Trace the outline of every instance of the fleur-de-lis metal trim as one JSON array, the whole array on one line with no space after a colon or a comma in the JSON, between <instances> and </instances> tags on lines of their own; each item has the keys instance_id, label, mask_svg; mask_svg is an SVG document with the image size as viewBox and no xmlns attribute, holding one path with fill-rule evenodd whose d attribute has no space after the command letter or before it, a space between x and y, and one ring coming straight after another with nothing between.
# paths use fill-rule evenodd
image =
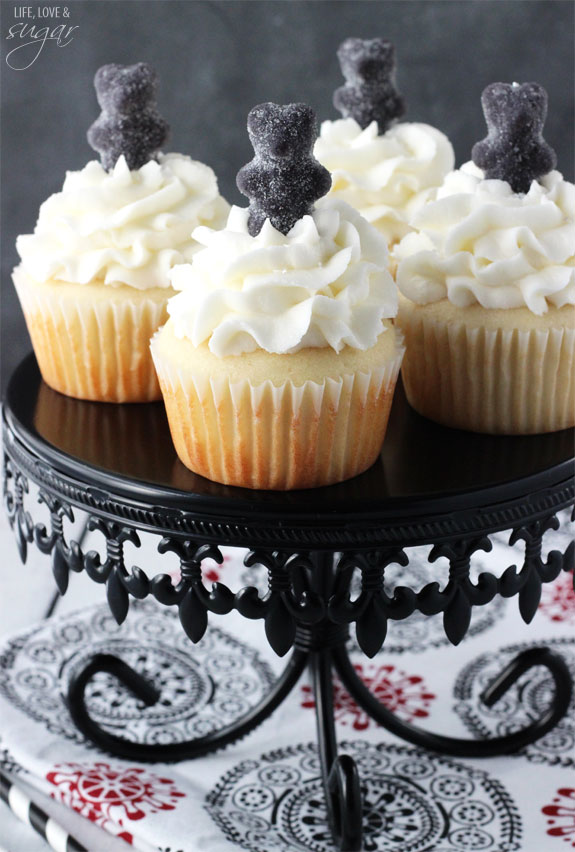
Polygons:
<instances>
[{"instance_id":1,"label":"fleur-de-lis metal trim","mask_svg":"<svg viewBox=\"0 0 575 852\"><path fill-rule=\"evenodd\" d=\"M124 545L127 540L139 548L140 540L136 530L101 518L89 517L88 530L97 530L103 534L106 540L106 558L103 564L97 551L89 551L84 558L84 567L89 577L99 583L105 583L108 603L115 619L120 624L125 620L129 607L129 594L138 599L144 599L149 592L150 582L146 574L139 567L133 567L129 573L124 564Z\"/></svg>"},{"instance_id":2,"label":"fleur-de-lis metal trim","mask_svg":"<svg viewBox=\"0 0 575 852\"><path fill-rule=\"evenodd\" d=\"M15 532L18 550L22 563L26 562L28 549L27 545L33 541L33 524L30 514L24 509L24 496L29 490L28 480L15 466L8 455L4 453L3 473L4 477L3 494L5 507L10 525Z\"/></svg>"},{"instance_id":3,"label":"fleur-de-lis metal trim","mask_svg":"<svg viewBox=\"0 0 575 852\"><path fill-rule=\"evenodd\" d=\"M269 590L261 599L255 587L247 587L239 591L236 596L236 609L244 616L251 619L264 619L265 631L271 646L279 656L283 656L294 644L297 624L311 625L320 621L325 614L325 604L321 597L311 590L308 581L308 572L315 568L309 555L297 553L291 554L281 551L250 551L243 561L248 567L259 563L268 569Z\"/></svg>"},{"instance_id":4,"label":"fleur-de-lis metal trim","mask_svg":"<svg viewBox=\"0 0 575 852\"><path fill-rule=\"evenodd\" d=\"M505 597L519 594L519 609L521 616L526 623L531 623L540 602L542 582L550 582L558 576L565 564L565 560L572 559L573 541L564 555L555 550L550 552L545 563L541 556L543 534L548 530L558 528L560 523L554 514L529 524L515 528L510 535L509 542L511 546L521 540L525 541L525 552L523 566L518 573L516 565L510 566L501 577L499 585L501 594Z\"/></svg>"},{"instance_id":5,"label":"fleur-de-lis metal trim","mask_svg":"<svg viewBox=\"0 0 575 852\"><path fill-rule=\"evenodd\" d=\"M491 601L497 592L497 580L493 575L486 572L482 573L474 585L469 576L472 555L479 550L490 552L493 544L487 536L440 544L433 547L428 558L431 563L443 556L449 560L450 569L448 583L442 591L436 581L427 585L417 594L418 610L427 615L444 612L443 622L446 635L451 643L457 645L464 637L470 624L473 605L483 605Z\"/></svg>"},{"instance_id":6,"label":"fleur-de-lis metal trim","mask_svg":"<svg viewBox=\"0 0 575 852\"><path fill-rule=\"evenodd\" d=\"M178 606L179 618L186 633L192 642L198 642L203 636L207 628L208 620L207 613L225 614L231 611L234 605L234 594L222 583L213 583L211 590L207 589L202 580L202 562L206 559L211 559L220 564L224 561L221 552L215 545L200 544L192 540L182 540L163 537L158 546L159 553L174 552L180 559L181 578L175 587L169 575L164 574L153 577L151 589L153 595L161 603Z\"/></svg>"},{"instance_id":7,"label":"fleur-de-lis metal trim","mask_svg":"<svg viewBox=\"0 0 575 852\"><path fill-rule=\"evenodd\" d=\"M65 539L63 527L63 518L67 517L70 521L74 522L74 515L71 507L44 491L40 491L38 501L45 504L49 508L51 529L49 534L44 524L38 522L34 527L34 541L41 552L45 554L51 554L52 570L59 592L63 595L68 590L69 574L70 569L77 571L82 570L83 566L82 552L76 541L68 545Z\"/></svg>"},{"instance_id":8,"label":"fleur-de-lis metal trim","mask_svg":"<svg viewBox=\"0 0 575 852\"><path fill-rule=\"evenodd\" d=\"M334 593L329 602L329 615L332 620L341 624L356 622L356 635L358 643L367 656L372 657L379 651L383 644L387 633L388 618L405 617L415 611L416 597L414 592L404 587L397 587L391 599L384 590L384 573L387 566L394 563L406 566L409 560L402 548L389 548L384 550L358 554L348 553L342 554L337 564L334 589ZM362 578L360 595L353 601L350 596L350 589L353 573L356 568L360 569Z\"/></svg>"}]
</instances>

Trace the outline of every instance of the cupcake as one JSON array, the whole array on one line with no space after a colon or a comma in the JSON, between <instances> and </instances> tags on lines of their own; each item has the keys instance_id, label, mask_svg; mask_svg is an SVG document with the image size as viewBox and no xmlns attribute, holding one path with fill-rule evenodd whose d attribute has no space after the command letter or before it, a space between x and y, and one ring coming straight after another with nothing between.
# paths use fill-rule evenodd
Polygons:
<instances>
[{"instance_id":1,"label":"cupcake","mask_svg":"<svg viewBox=\"0 0 575 852\"><path fill-rule=\"evenodd\" d=\"M454 168L454 152L451 144L444 134L428 124L411 122L395 123L405 112L404 100L395 89L395 54L393 44L382 39L364 40L350 37L340 45L337 54L346 83L334 92L334 104L343 116L342 120L324 121L314 151L316 157L332 174L331 194L346 201L354 207L383 234L390 248L410 231L409 223L413 214L424 205L448 172Z\"/></svg>"},{"instance_id":2,"label":"cupcake","mask_svg":"<svg viewBox=\"0 0 575 852\"><path fill-rule=\"evenodd\" d=\"M83 399L118 402L160 399L160 392L149 351L150 336L167 320L166 305L172 291L168 274L173 265L190 260L198 248L190 234L199 224L223 225L230 206L219 196L216 177L210 168L178 153L159 154L169 129L155 108L156 74L145 62L131 66L105 65L96 73L95 86L102 113L87 133L90 144L101 154L101 162L91 161L80 171L67 173L62 190L42 203L34 234L20 236L16 242L21 261L13 276L41 373L47 384L65 394Z\"/></svg>"},{"instance_id":3,"label":"cupcake","mask_svg":"<svg viewBox=\"0 0 575 852\"><path fill-rule=\"evenodd\" d=\"M556 157L541 135L547 109L547 94L540 85L494 83L484 90L482 100L489 135L473 147L473 160L447 176L434 202L428 204L411 221L418 231L407 235L396 248L398 286L401 292L398 322L405 334L407 350L401 373L409 402L418 412L440 423L477 432L512 434L551 432L575 425L575 187L554 170Z\"/></svg>"},{"instance_id":4,"label":"cupcake","mask_svg":"<svg viewBox=\"0 0 575 852\"><path fill-rule=\"evenodd\" d=\"M245 487L284 490L326 485L352 477L371 466L380 452L403 351L401 340L391 321L397 310L397 288L388 270L385 239L349 205L334 197L315 207L313 203L329 189L329 174L311 155L316 128L314 112L304 104L281 106L267 103L255 107L248 116L248 131L257 156L238 173L238 188L251 199L249 209L233 207L223 230L199 227L192 236L205 247L187 264L173 267L171 283L179 292L168 304L169 320L153 339L152 350L177 454L187 468L217 482Z\"/></svg>"}]
</instances>

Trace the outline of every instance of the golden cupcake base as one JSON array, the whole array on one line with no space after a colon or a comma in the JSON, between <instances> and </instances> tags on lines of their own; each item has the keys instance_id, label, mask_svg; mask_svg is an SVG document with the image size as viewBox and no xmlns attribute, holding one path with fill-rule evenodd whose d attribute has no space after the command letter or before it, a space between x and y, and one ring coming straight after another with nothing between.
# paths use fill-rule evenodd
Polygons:
<instances>
[{"instance_id":1,"label":"golden cupcake base","mask_svg":"<svg viewBox=\"0 0 575 852\"><path fill-rule=\"evenodd\" d=\"M405 336L406 352L402 367L402 377L408 401L419 413L443 425L477 432L514 435L553 432L575 425L575 312L573 307L551 308L542 316L534 315L527 307L507 310L485 309L479 305L459 309L446 300L419 306L401 296L397 321Z\"/></svg>"},{"instance_id":2,"label":"golden cupcake base","mask_svg":"<svg viewBox=\"0 0 575 852\"><path fill-rule=\"evenodd\" d=\"M175 338L170 321L152 340L152 351L166 407L172 437L179 459L192 471L220 483L256 489L285 490L309 488L340 482L369 469L380 453L403 352L395 329L391 325L374 346L365 352L346 349L339 355L331 350L303 350L292 355L275 355L262 351L218 359L206 346L194 347L190 341Z\"/></svg>"},{"instance_id":3,"label":"golden cupcake base","mask_svg":"<svg viewBox=\"0 0 575 852\"><path fill-rule=\"evenodd\" d=\"M124 285L116 287L99 283L81 285L53 281L38 283L28 276L18 267L13 277L42 376L50 387L68 396L88 400L111 402L145 402L160 399L161 394L149 349L150 338L167 319L166 303L173 292L170 288L155 288L141 291Z\"/></svg>"}]
</instances>

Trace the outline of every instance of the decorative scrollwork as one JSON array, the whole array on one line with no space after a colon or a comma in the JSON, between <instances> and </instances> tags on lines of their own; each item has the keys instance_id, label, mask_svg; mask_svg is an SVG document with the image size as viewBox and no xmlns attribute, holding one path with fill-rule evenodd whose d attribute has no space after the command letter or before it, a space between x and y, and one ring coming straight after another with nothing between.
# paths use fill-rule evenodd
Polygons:
<instances>
[{"instance_id":1,"label":"decorative scrollwork","mask_svg":"<svg viewBox=\"0 0 575 852\"><path fill-rule=\"evenodd\" d=\"M52 556L52 570L59 592L63 595L68 587L70 569L79 572L83 569L83 557L80 546L74 540L68 545L65 538L63 527L63 519L65 515L70 521L74 521L74 515L71 507L44 491L40 491L38 501L43 503L48 507L50 514L51 529L49 534L44 524L38 523L34 526L34 541L41 552Z\"/></svg>"},{"instance_id":2,"label":"decorative scrollwork","mask_svg":"<svg viewBox=\"0 0 575 852\"><path fill-rule=\"evenodd\" d=\"M97 551L89 551L84 557L84 567L89 577L96 582L106 584L107 601L114 617L120 625L125 619L129 608L129 594L138 599L144 599L149 594L150 582L146 574L139 567L133 567L129 573L124 564L124 545L127 540L139 548L141 540L134 529L100 518L89 517L88 530L97 530L103 534L106 540L106 558L103 564Z\"/></svg>"},{"instance_id":3,"label":"decorative scrollwork","mask_svg":"<svg viewBox=\"0 0 575 852\"><path fill-rule=\"evenodd\" d=\"M232 610L234 605L234 594L223 584L213 582L211 592L203 585L201 566L204 559L211 559L220 564L224 561L219 548L213 545L201 544L191 540L180 540L163 537L158 546L158 552L163 553L171 551L177 554L180 560L180 580L175 587L169 575L164 574L154 577L151 584L151 592L159 602L169 605L177 605L181 623L188 637L194 642L198 642L204 635L208 622L207 613L226 614Z\"/></svg>"},{"instance_id":4,"label":"decorative scrollwork","mask_svg":"<svg viewBox=\"0 0 575 852\"><path fill-rule=\"evenodd\" d=\"M249 567L259 563L267 568L269 589L261 599L255 587L246 587L237 593L235 603L236 609L244 616L251 619L264 619L265 631L271 646L279 656L283 656L294 644L297 624L311 625L320 621L325 615L326 605L320 596L311 590L309 583L309 573L315 568L309 555L285 552L250 551L243 561Z\"/></svg>"},{"instance_id":5,"label":"decorative scrollwork","mask_svg":"<svg viewBox=\"0 0 575 852\"><path fill-rule=\"evenodd\" d=\"M415 610L416 596L413 591L405 587L397 587L391 599L384 591L384 575L386 566L395 563L406 566L410 560L401 548L388 548L383 550L364 553L342 553L336 568L334 591L329 603L329 616L334 622L342 624L356 622L356 634L358 643L367 656L373 657L382 647L387 631L387 622L389 618L405 618ZM350 596L350 589L353 573L356 568L360 569L362 582L360 595L353 601Z\"/></svg>"},{"instance_id":6,"label":"decorative scrollwork","mask_svg":"<svg viewBox=\"0 0 575 852\"><path fill-rule=\"evenodd\" d=\"M521 616L526 623L530 623L535 614L540 601L542 583L554 580L559 574L567 562L573 560L573 542L568 548L564 555L555 550L550 552L545 563L541 557L542 539L545 532L551 529L558 529L560 523L554 514L528 524L515 528L510 535L509 544L514 545L520 540L525 541L525 552L523 566L518 573L516 565L510 566L501 577L499 585L500 594L505 597L519 594L519 608Z\"/></svg>"},{"instance_id":7,"label":"decorative scrollwork","mask_svg":"<svg viewBox=\"0 0 575 852\"><path fill-rule=\"evenodd\" d=\"M450 567L448 583L442 591L437 582L430 583L419 592L417 598L418 609L425 615L432 615L443 612L444 630L450 642L456 645L463 639L469 627L473 605L483 605L491 601L497 592L498 584L495 576L486 572L479 575L476 585L472 582L469 575L472 555L479 550L490 552L493 545L487 536L445 543L434 546L429 555L429 561L434 562L441 557L447 557Z\"/></svg>"},{"instance_id":8,"label":"decorative scrollwork","mask_svg":"<svg viewBox=\"0 0 575 852\"><path fill-rule=\"evenodd\" d=\"M262 597L253 586L234 592L220 582L207 589L202 579L202 562L208 558L222 563L221 551L213 542L217 525L202 523L207 535L191 536L180 522L178 532L172 532L168 522L162 528L170 534L161 539L158 550L175 552L180 559L180 577L177 583L166 573L150 579L139 567L125 568L124 543L141 544L136 527L157 531L157 507L138 509L134 517L125 518L121 513L112 521L106 496L89 489L91 499L101 501L90 511L88 528L103 533L106 543L106 557L93 550L84 554L79 543L65 538L64 519L72 520L77 494L60 491L48 476L45 463L34 463L7 429L4 457L4 501L9 521L14 529L21 558L26 559L29 544L34 540L40 551L51 556L52 568L60 593L66 592L70 571L86 571L92 580L107 585L107 598L114 617L120 624L128 614L130 596L141 599L151 594L162 604L177 606L184 631L196 643L205 633L209 613L225 614L235 609L246 618L263 620L268 641L277 654L284 655L293 645L314 647L321 633L324 641L344 642L344 626L356 622L357 641L367 656L374 656L384 643L389 619L403 620L417 610L425 615L444 614L444 629L449 640L455 645L463 639L469 626L473 607L487 604L498 593L507 598L518 594L521 616L529 623L539 603L542 583L553 581L561 571L575 570L575 543L571 542L564 553L552 550L545 561L541 554L543 533L560 525L551 506L541 512L542 501L524 510L539 519L518 524L511 514L507 520L516 523L508 543L525 542L525 556L520 570L513 564L499 577L484 571L475 582L470 579L470 561L475 551L492 549L489 537L466 534L451 524L447 542L440 527L426 527L426 540L443 540L431 549L430 562L445 556L450 564L449 579L443 589L434 581L419 591L397 585L391 594L384 589L385 568L392 563L407 565L408 559L401 546L403 541L420 542L411 527L393 529L394 542L380 544L380 533L374 536L369 550L364 549L365 532L358 536L357 549L300 550L309 539L290 535L296 547L252 549L246 557L246 566L264 565L268 572L268 591ZM41 484L39 500L49 508L50 524L35 523L23 504L30 479ZM352 574L357 568L361 573L361 591L356 598L351 595ZM326 588L315 584L316 577L331 572L335 553L336 568ZM562 485L557 491L559 501L568 499ZM492 520L482 519L483 529L488 530ZM319 559L321 552L330 558Z\"/></svg>"},{"instance_id":9,"label":"decorative scrollwork","mask_svg":"<svg viewBox=\"0 0 575 852\"><path fill-rule=\"evenodd\" d=\"M29 490L28 480L14 464L6 452L3 457L3 475L4 479L3 490L4 503L9 522L16 535L17 547L21 559L24 564L27 558L27 545L33 541L33 524L30 515L24 508L24 496Z\"/></svg>"}]
</instances>

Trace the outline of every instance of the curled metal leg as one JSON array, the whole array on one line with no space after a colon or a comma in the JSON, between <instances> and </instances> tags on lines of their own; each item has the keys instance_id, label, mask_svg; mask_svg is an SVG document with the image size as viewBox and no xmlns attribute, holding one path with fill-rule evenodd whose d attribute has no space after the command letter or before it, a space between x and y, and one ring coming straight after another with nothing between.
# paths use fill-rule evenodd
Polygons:
<instances>
[{"instance_id":1,"label":"curled metal leg","mask_svg":"<svg viewBox=\"0 0 575 852\"><path fill-rule=\"evenodd\" d=\"M517 751L548 733L567 712L571 699L573 686L569 670L563 659L546 648L533 648L519 654L483 692L480 699L489 707L502 697L524 672L535 666L542 665L550 672L554 682L555 692L550 706L539 718L523 729L504 736L481 740L448 737L430 732L401 721L380 703L358 676L345 649L340 647L332 651L335 667L347 691L363 709L381 725L394 734L418 746L446 754L464 757L490 757Z\"/></svg>"},{"instance_id":2,"label":"curled metal leg","mask_svg":"<svg viewBox=\"0 0 575 852\"><path fill-rule=\"evenodd\" d=\"M70 681L67 697L67 705L74 723L85 737L106 752L122 758L144 762L169 762L200 757L224 747L248 734L266 719L281 703L298 681L307 663L308 656L306 652L296 649L293 653L284 670L267 696L238 720L218 730L196 739L181 742L164 744L145 744L132 742L110 733L102 728L90 717L85 700L85 691L88 683L97 673L106 672L114 676L138 698L150 707L161 697L154 685L121 660L111 655L95 655L84 669Z\"/></svg>"},{"instance_id":3,"label":"curled metal leg","mask_svg":"<svg viewBox=\"0 0 575 852\"><path fill-rule=\"evenodd\" d=\"M362 801L359 777L355 763L349 755L338 756L335 732L331 660L330 652L326 650L312 653L311 658L311 668L315 701L320 758L329 824L336 848L345 852L359 852L362 847Z\"/></svg>"}]
</instances>

